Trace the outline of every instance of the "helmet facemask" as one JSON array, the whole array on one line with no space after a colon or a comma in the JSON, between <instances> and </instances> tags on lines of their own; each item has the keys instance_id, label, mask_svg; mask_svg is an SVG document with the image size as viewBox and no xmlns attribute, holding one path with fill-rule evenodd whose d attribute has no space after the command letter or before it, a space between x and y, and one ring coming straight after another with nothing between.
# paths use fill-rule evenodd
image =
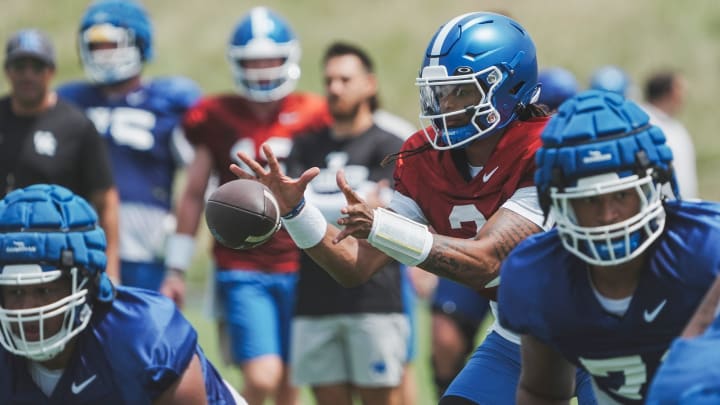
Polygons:
<instances>
[{"instance_id":1,"label":"helmet facemask","mask_svg":"<svg viewBox=\"0 0 720 405\"><path fill-rule=\"evenodd\" d=\"M111 84L123 81L138 75L143 70L143 58L133 31L129 29L106 23L91 26L80 33L80 54L86 76L93 82L103 84Z\"/></svg>"},{"instance_id":2,"label":"helmet facemask","mask_svg":"<svg viewBox=\"0 0 720 405\"><path fill-rule=\"evenodd\" d=\"M0 328L0 342L9 352L39 362L50 360L63 351L69 341L86 327L91 317L92 311L87 301L87 286L88 278L81 275L77 266L69 270L60 270L37 264L5 265L0 274ZM14 294L27 294L27 287L60 281L65 276L70 283L69 290L61 298L47 304L31 308L10 309L5 306L13 299L3 295ZM49 295L55 287L61 288L58 283L49 285Z\"/></svg>"},{"instance_id":3,"label":"helmet facemask","mask_svg":"<svg viewBox=\"0 0 720 405\"><path fill-rule=\"evenodd\" d=\"M300 56L300 49L298 43L294 40L284 44L279 44L265 38L250 41L246 46L229 46L227 55L238 92L249 99L258 102L268 102L280 100L295 90L300 74L299 60ZM276 66L258 67L247 67L248 62L262 60L269 61L274 59L280 60Z\"/></svg>"},{"instance_id":4,"label":"helmet facemask","mask_svg":"<svg viewBox=\"0 0 720 405\"><path fill-rule=\"evenodd\" d=\"M440 150L446 150L460 147L482 137L491 135L501 120L500 114L491 101L495 92L505 80L501 69L495 66L476 72L448 76L445 66L428 66L423 69L420 78L416 79L416 84L419 88L420 94L421 113L419 117L426 136L434 148ZM447 97L454 97L461 101L457 106L451 105L452 111L442 111L448 108L443 106ZM427 130L432 127L432 134Z\"/></svg>"},{"instance_id":5,"label":"helmet facemask","mask_svg":"<svg viewBox=\"0 0 720 405\"><path fill-rule=\"evenodd\" d=\"M555 222L562 242L566 249L589 264L600 266L613 266L627 262L639 256L659 237L663 230L665 222L665 213L662 203L662 185L654 181L652 174L654 169L649 168L644 175L633 174L621 178L616 172L582 178L578 181L576 186L560 189L556 187L550 187L551 209L551 217ZM639 204L639 211L628 218L612 224L597 226L583 226L579 224L572 202L623 191L637 193Z\"/></svg>"}]
</instances>

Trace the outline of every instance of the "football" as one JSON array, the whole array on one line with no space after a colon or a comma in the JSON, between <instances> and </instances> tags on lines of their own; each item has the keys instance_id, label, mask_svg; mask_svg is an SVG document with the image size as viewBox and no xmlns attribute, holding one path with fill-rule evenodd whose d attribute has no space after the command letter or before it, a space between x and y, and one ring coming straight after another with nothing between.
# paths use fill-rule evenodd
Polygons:
<instances>
[{"instance_id":1,"label":"football","mask_svg":"<svg viewBox=\"0 0 720 405\"><path fill-rule=\"evenodd\" d=\"M218 187L209 197L205 207L205 217L207 225L212 235L220 244L233 249L250 249L258 246L268 241L280 227L280 214L277 202L271 191L261 183L255 180L237 179L226 183Z\"/></svg>"}]
</instances>

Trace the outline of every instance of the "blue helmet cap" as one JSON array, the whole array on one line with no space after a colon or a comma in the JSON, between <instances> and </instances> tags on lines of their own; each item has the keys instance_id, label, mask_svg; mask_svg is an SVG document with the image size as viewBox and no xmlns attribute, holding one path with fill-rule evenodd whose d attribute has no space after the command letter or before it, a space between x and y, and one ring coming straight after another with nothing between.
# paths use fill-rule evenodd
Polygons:
<instances>
[{"instance_id":1,"label":"blue helmet cap","mask_svg":"<svg viewBox=\"0 0 720 405\"><path fill-rule=\"evenodd\" d=\"M96 286L96 298L100 301L110 301L114 294L113 287L105 273L106 261L106 241L104 232L97 224L98 218L92 207L82 198L61 186L40 184L13 191L0 201L0 266L15 264L41 264L53 268L69 269L75 267L87 272L87 276Z\"/></svg>"},{"instance_id":2,"label":"blue helmet cap","mask_svg":"<svg viewBox=\"0 0 720 405\"><path fill-rule=\"evenodd\" d=\"M590 89L609 91L627 97L631 86L631 80L627 73L619 67L611 65L607 65L596 69L592 74L590 80Z\"/></svg>"},{"instance_id":3,"label":"blue helmet cap","mask_svg":"<svg viewBox=\"0 0 720 405\"><path fill-rule=\"evenodd\" d=\"M556 110L562 102L575 95L578 91L578 83L572 72L560 67L553 67L540 70L538 76L538 80L541 85L541 91L539 97L538 102L547 106L552 110Z\"/></svg>"},{"instance_id":4,"label":"blue helmet cap","mask_svg":"<svg viewBox=\"0 0 720 405\"><path fill-rule=\"evenodd\" d=\"M672 167L672 152L665 142L665 136L659 128L650 124L648 115L635 103L611 92L590 90L578 94L561 105L558 112L548 123L541 136L543 144L536 154L537 167L535 181L542 210L554 220L565 247L588 263L596 265L617 265L638 256L657 238L663 229L665 216L662 201L664 193L663 186L669 183L677 193ZM612 224L590 227L578 223L571 202L622 190L634 190L640 202L640 210L631 217Z\"/></svg>"}]
</instances>

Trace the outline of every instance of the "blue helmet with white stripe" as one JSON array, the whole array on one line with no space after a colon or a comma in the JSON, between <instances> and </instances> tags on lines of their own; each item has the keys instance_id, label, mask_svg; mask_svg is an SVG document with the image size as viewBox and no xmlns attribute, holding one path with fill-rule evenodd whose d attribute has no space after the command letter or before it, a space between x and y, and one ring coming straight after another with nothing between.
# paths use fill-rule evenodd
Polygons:
<instances>
[{"instance_id":1,"label":"blue helmet with white stripe","mask_svg":"<svg viewBox=\"0 0 720 405\"><path fill-rule=\"evenodd\" d=\"M537 76L538 72L535 46L528 32L517 22L503 15L485 12L473 12L456 17L440 27L428 45L416 84L419 88L421 108L420 121L431 144L437 149L449 149L459 147L480 138L494 135L515 119L520 108L533 102L537 96L538 84Z\"/></svg>"},{"instance_id":2,"label":"blue helmet with white stripe","mask_svg":"<svg viewBox=\"0 0 720 405\"><path fill-rule=\"evenodd\" d=\"M153 56L153 29L150 18L141 4L134 0L97 0L88 6L81 20L79 30L79 48L81 60L87 77L94 82L104 84L111 84L127 80L140 74L145 63L151 60Z\"/></svg>"},{"instance_id":3,"label":"blue helmet with white stripe","mask_svg":"<svg viewBox=\"0 0 720 405\"><path fill-rule=\"evenodd\" d=\"M662 232L665 221L665 212L662 205L663 187L667 184L677 191L672 168L672 152L665 142L665 136L659 128L650 124L648 115L635 103L611 92L590 90L578 94L561 105L559 111L549 122L542 134L543 145L536 153L537 170L535 180L542 208L555 222L561 239L566 249L590 264L605 266L621 264L639 256ZM618 192L636 192L639 198L639 211L629 218L600 226L583 226L578 223L572 202L592 199L597 196Z\"/></svg>"},{"instance_id":4,"label":"blue helmet with white stripe","mask_svg":"<svg viewBox=\"0 0 720 405\"><path fill-rule=\"evenodd\" d=\"M0 342L9 352L38 361L50 360L65 349L66 343L85 328L91 318L93 302L111 302L114 296L114 288L105 273L106 259L105 250L106 242L103 230L97 226L97 215L86 201L63 187L48 185L35 185L9 193L0 203ZM15 305L16 298L28 294L36 294L38 284L43 286L42 297L48 301L31 308Z\"/></svg>"},{"instance_id":5,"label":"blue helmet with white stripe","mask_svg":"<svg viewBox=\"0 0 720 405\"><path fill-rule=\"evenodd\" d=\"M600 67L593 71L590 80L589 88L595 90L601 90L613 92L626 97L628 96L631 88L631 80L627 73L620 67L613 65L606 65Z\"/></svg>"},{"instance_id":6,"label":"blue helmet with white stripe","mask_svg":"<svg viewBox=\"0 0 720 405\"><path fill-rule=\"evenodd\" d=\"M231 36L227 50L227 58L230 64L238 92L249 99L258 102L269 102L282 99L294 90L300 77L300 70L299 63L301 52L299 42L295 34L288 23L280 15L265 7L254 7L237 24Z\"/></svg>"}]
</instances>

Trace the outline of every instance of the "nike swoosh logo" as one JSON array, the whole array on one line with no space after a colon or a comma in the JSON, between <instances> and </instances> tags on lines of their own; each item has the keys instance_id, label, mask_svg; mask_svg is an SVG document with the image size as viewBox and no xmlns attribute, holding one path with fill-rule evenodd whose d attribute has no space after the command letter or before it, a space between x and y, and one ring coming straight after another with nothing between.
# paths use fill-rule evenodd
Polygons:
<instances>
[{"instance_id":1,"label":"nike swoosh logo","mask_svg":"<svg viewBox=\"0 0 720 405\"><path fill-rule=\"evenodd\" d=\"M72 383L71 388L72 393L77 395L78 394L84 390L87 386L95 380L97 376L96 375L92 375L91 377L79 384L77 384L74 382Z\"/></svg>"},{"instance_id":2,"label":"nike swoosh logo","mask_svg":"<svg viewBox=\"0 0 720 405\"><path fill-rule=\"evenodd\" d=\"M483 174L483 182L486 183L487 183L497 170L498 170L499 166L496 166L491 172Z\"/></svg>"},{"instance_id":3,"label":"nike swoosh logo","mask_svg":"<svg viewBox=\"0 0 720 405\"><path fill-rule=\"evenodd\" d=\"M653 311L649 312L646 309L644 312L644 320L648 323L650 323L654 321L660 312L664 307L667 301L665 298Z\"/></svg>"}]
</instances>

